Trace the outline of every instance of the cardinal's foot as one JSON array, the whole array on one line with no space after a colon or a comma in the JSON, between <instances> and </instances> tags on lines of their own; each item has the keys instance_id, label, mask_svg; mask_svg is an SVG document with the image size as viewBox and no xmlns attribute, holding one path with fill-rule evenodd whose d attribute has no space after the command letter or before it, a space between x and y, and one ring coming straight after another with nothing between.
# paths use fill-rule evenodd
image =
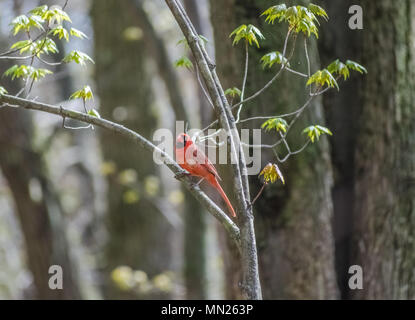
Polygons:
<instances>
[{"instance_id":1,"label":"cardinal's foot","mask_svg":"<svg viewBox=\"0 0 415 320\"><path fill-rule=\"evenodd\" d=\"M188 176L191 174L187 172L183 172L179 173L175 174L175 175L174 177L179 180L183 178L184 176Z\"/></svg>"}]
</instances>

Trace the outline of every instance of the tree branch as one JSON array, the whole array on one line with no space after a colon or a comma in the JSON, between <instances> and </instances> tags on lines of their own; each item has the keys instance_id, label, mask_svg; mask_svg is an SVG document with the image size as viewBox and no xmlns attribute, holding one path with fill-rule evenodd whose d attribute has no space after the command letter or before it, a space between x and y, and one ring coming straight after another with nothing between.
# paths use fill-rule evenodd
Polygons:
<instances>
[{"instance_id":1,"label":"tree branch","mask_svg":"<svg viewBox=\"0 0 415 320\"><path fill-rule=\"evenodd\" d=\"M249 50L247 41L245 41L245 64L243 80L241 92L240 100L243 101L245 92L247 77L248 73L249 57ZM238 123L240 119L240 114L243 107L243 103L242 105L241 103L238 109L236 123Z\"/></svg>"}]
</instances>

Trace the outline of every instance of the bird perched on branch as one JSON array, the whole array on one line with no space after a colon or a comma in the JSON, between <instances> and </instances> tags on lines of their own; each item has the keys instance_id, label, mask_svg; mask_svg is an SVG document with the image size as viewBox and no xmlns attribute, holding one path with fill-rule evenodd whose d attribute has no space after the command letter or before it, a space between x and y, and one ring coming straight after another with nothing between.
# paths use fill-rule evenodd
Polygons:
<instances>
[{"instance_id":1,"label":"bird perched on branch","mask_svg":"<svg viewBox=\"0 0 415 320\"><path fill-rule=\"evenodd\" d=\"M202 150L195 145L188 134L182 133L177 136L175 150L176 160L181 167L189 172L192 176L197 176L203 178L198 183L205 179L219 192L233 217L237 216L229 200L218 181L221 179L212 163Z\"/></svg>"}]
</instances>

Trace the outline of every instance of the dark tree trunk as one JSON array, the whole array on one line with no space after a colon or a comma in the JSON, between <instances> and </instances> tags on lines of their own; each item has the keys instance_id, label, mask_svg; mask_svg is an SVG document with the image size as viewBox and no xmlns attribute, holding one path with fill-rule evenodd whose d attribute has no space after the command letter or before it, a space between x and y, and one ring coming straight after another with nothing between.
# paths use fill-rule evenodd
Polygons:
<instances>
[{"instance_id":1,"label":"dark tree trunk","mask_svg":"<svg viewBox=\"0 0 415 320\"><path fill-rule=\"evenodd\" d=\"M105 161L113 163L116 168L114 173L108 176L108 210L107 223L109 234L106 253L107 264L106 268L109 272L119 265L127 265L134 269L140 269L146 272L150 277L172 268L172 228L163 215L157 208L157 199L148 194L145 184L145 179L157 174L157 168L153 161L152 156L131 145L127 145L118 137L106 132L101 132L101 144ZM135 24L130 13L126 8L114 0L104 1L93 1L92 11L95 47L97 92L100 98L100 111L105 118L116 120L146 137L151 138L152 131L156 126L156 117L152 97L151 78L146 64L145 45L142 39L127 38L125 30ZM120 174L126 173L131 168L137 176L137 181L127 184L120 182ZM111 291L108 297L122 297L118 291ZM158 197L162 196L162 182L159 181ZM158 297L169 297L167 293Z\"/></svg>"},{"instance_id":2,"label":"dark tree trunk","mask_svg":"<svg viewBox=\"0 0 415 320\"><path fill-rule=\"evenodd\" d=\"M352 234L355 180L355 153L358 124L357 119L361 110L362 81L365 77L353 76L351 80L341 84L341 92L331 91L324 95L323 100L328 127L334 132L334 136L329 139L334 176L333 196L334 216L334 222L333 227L335 236L336 268L338 282L342 298L345 299L349 297L348 281L350 276L348 270L351 264L350 255ZM326 66L338 58L342 61L349 59L356 61L361 61L361 34L366 31L351 30L347 23L349 18L348 9L355 1L329 1L325 0L323 5L331 19L322 25L321 39L318 43L322 66Z\"/></svg>"},{"instance_id":3,"label":"dark tree trunk","mask_svg":"<svg viewBox=\"0 0 415 320\"><path fill-rule=\"evenodd\" d=\"M415 299L415 251L413 237L415 222L415 158L413 154L415 147L415 98L414 93L415 71L415 32L415 7L413 1L409 0L402 1L382 0L380 1L362 1L365 19L363 38L363 64L368 68L368 74L365 80L362 94L363 104L358 118L359 128L355 154L356 166L354 227L353 232L354 237L352 263L361 265L363 269L364 289L352 292L352 298L381 299Z\"/></svg>"},{"instance_id":4,"label":"dark tree trunk","mask_svg":"<svg viewBox=\"0 0 415 320\"><path fill-rule=\"evenodd\" d=\"M261 281L264 299L287 298L302 298L333 299L338 297L338 292L334 268L334 245L331 222L332 216L332 202L331 197L332 175L329 157L327 139L321 139L318 144L311 145L302 153L289 159L286 164L280 166L287 182L286 186L267 186L264 193L255 205L256 227ZM235 86L241 88L244 56L242 44L233 48L228 35L242 23L251 23L261 28L266 38L262 43L261 49L250 48L250 61L246 97L260 89L276 72L275 67L271 71L263 70L259 64L260 57L271 50L281 50L287 29L278 25L270 26L265 24L263 18L259 17L261 12L272 5L268 1L256 0L235 1L231 0L221 1L211 0L211 17L214 29L217 67L226 89ZM261 96L244 106L243 116L279 114L294 110L302 105L306 99L305 81L293 75L284 75ZM310 107L308 111L293 127L290 142L294 149L302 145L304 140L300 130L310 124L324 124L323 113L320 101L316 100ZM304 57L303 36L298 36L297 49L291 64L304 73L307 70ZM238 271L236 260L232 259L228 262L228 279L232 280L228 287L236 288L235 283ZM309 49L313 70L319 68L318 56L314 40ZM256 176L251 176L251 190L253 197L261 186ZM270 161L275 161L272 152L263 151L262 156L263 165ZM238 297L234 290L228 290L228 298ZM255 124L256 129L260 126L260 122ZM275 135L271 141L278 140Z\"/></svg>"},{"instance_id":5,"label":"dark tree trunk","mask_svg":"<svg viewBox=\"0 0 415 320\"><path fill-rule=\"evenodd\" d=\"M324 30L324 40L320 48L325 65L332 61L334 57L347 58L362 62L370 72L365 78L355 77L342 87L338 95L327 94L325 101L329 125L336 133L332 140L332 153L333 165L336 170L334 196L337 270L343 298L386 299L414 299L414 248L412 242L415 191L413 176L415 160L413 156L415 128L413 121L415 112L413 89L414 75L414 6L412 1L383 1L361 1L364 17L364 30L349 30L347 22L350 17L347 13L352 1L346 1L339 4L326 0L325 5L332 19ZM354 263L363 267L363 290L349 290L347 269Z\"/></svg>"}]
</instances>

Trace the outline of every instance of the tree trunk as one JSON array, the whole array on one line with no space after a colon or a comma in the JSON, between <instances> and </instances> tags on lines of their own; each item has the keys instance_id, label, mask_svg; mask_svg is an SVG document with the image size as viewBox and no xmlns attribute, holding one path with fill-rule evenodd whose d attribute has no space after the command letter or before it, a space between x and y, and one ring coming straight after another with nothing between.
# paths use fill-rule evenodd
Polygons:
<instances>
[{"instance_id":1,"label":"tree trunk","mask_svg":"<svg viewBox=\"0 0 415 320\"><path fill-rule=\"evenodd\" d=\"M283 298L337 298L337 289L334 268L334 247L331 224L332 212L331 190L332 176L328 152L328 145L326 139L321 139L318 144L313 144L300 154L292 158L285 164L280 166L287 182L286 186L267 186L264 193L255 205L256 226L259 255L260 273L264 298L268 299ZM269 71L262 69L258 63L261 56L273 50L281 50L287 29L277 25L266 25L260 14L270 6L269 1L255 0L236 1L232 0L221 1L211 0L211 17L214 29L217 67L225 88L234 87L241 88L244 60L243 45L233 47L228 35L240 24L252 23L263 31L266 38L259 49L253 48L249 49L250 61L246 93L245 98L259 89L276 73L275 68ZM280 114L297 109L303 104L306 98L305 81L293 75L283 75L272 87L254 101L245 104L242 116ZM310 124L324 124L321 102L317 99L292 130L293 138L288 140L294 148L303 144L300 130ZM303 43L303 36L299 36L292 64L302 72L306 72ZM232 288L237 288L235 276L238 272L236 260L227 261L229 275L233 283L227 284ZM318 67L317 52L313 41L309 49L313 70ZM256 194L261 186L256 175L250 178L252 195ZM271 152L264 151L262 155L262 165L275 159ZM228 290L228 298L238 298L236 290ZM256 129L260 126L260 122L255 124ZM272 141L278 140L275 135Z\"/></svg>"},{"instance_id":2,"label":"tree trunk","mask_svg":"<svg viewBox=\"0 0 415 320\"><path fill-rule=\"evenodd\" d=\"M101 135L101 143L106 164L115 164L115 171L108 175L108 225L109 237L106 253L107 265L105 269L109 272L119 265L125 265L145 271L150 277L172 268L172 228L157 207L157 200L149 189L149 183L156 187L157 197L162 196L162 183L157 176L157 168L152 159L152 155L126 144L118 137L103 131ZM151 76L146 65L145 44L136 31L126 28L135 26L130 13L115 0L101 1L95 0L93 4L92 11L95 47L97 92L100 98L100 111L105 118L113 119L134 130L138 130L144 137L151 138L152 131L156 126L156 111L152 101ZM116 290L109 293L109 297L126 297ZM170 293L152 296L153 297L167 298ZM123 176L130 180L123 182Z\"/></svg>"},{"instance_id":3,"label":"tree trunk","mask_svg":"<svg viewBox=\"0 0 415 320\"><path fill-rule=\"evenodd\" d=\"M366 77L354 76L349 80L340 84L341 88L339 92L332 90L323 96L323 100L328 127L333 131L334 135L329 139L330 145L332 165L335 173L333 191L334 220L333 227L335 236L336 268L338 282L342 299L348 299L350 293L348 283L350 275L348 271L351 264L350 256L354 210L355 168L355 153L359 111L362 104L362 81ZM350 29L347 22L350 17L348 13L348 8L355 3L351 0L337 2L326 0L323 5L330 17L327 23L322 24L321 39L318 43L322 66L326 66L338 58L342 61L349 59L356 61L361 61L361 52L362 48L361 37L361 32Z\"/></svg>"},{"instance_id":4,"label":"tree trunk","mask_svg":"<svg viewBox=\"0 0 415 320\"><path fill-rule=\"evenodd\" d=\"M365 19L363 38L363 63L369 71L364 81L362 94L363 104L357 121L359 125L357 144L355 152L356 166L353 256L351 262L363 266L363 290L357 290L352 293L352 298L379 299L415 299L415 251L413 237L413 232L415 225L415 159L413 155L415 148L415 98L414 93L415 71L415 32L415 9L413 1L409 0L401 1L383 0L379 1L362 1Z\"/></svg>"}]
</instances>

